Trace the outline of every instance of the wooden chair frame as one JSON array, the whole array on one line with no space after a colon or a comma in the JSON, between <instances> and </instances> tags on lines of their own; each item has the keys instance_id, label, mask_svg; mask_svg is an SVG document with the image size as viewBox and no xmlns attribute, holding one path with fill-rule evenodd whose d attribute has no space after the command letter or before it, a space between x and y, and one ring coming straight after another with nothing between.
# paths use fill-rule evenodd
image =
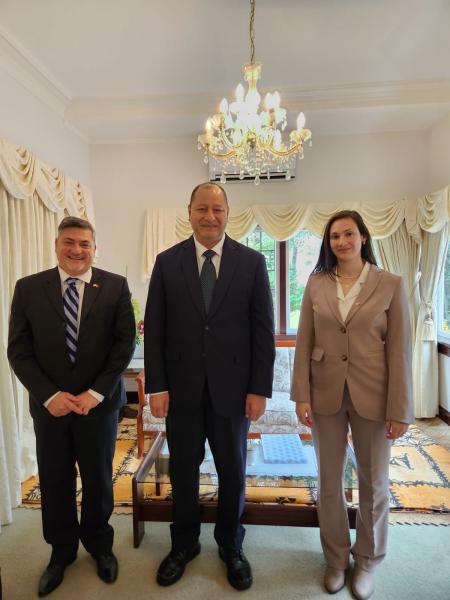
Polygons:
<instances>
[{"instance_id":1,"label":"wooden chair frame","mask_svg":"<svg viewBox=\"0 0 450 600\"><path fill-rule=\"evenodd\" d=\"M144 451L144 439L146 432L144 431L143 414L144 407L149 404L149 394L145 394L145 371L143 370L137 375L136 379L138 392L138 412L136 424L137 438L137 450L138 458L142 458Z\"/></svg>"}]
</instances>

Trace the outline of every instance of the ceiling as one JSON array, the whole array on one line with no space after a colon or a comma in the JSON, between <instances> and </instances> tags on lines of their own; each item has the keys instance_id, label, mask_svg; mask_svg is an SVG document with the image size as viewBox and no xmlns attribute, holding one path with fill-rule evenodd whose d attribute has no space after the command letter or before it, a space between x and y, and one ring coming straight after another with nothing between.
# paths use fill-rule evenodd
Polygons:
<instances>
[{"instance_id":1,"label":"ceiling","mask_svg":"<svg viewBox=\"0 0 450 600\"><path fill-rule=\"evenodd\" d=\"M221 97L231 98L238 82L243 81L241 66L249 60L249 0L19 0L0 0L0 64L58 113L90 143L112 143L160 140L166 137L184 139L194 138L203 130L206 117L216 111ZM314 135L351 134L393 131L425 131L450 112L450 0L256 0L255 34L256 58L264 64L259 92L278 90L293 122L298 111L303 110Z\"/></svg>"}]
</instances>

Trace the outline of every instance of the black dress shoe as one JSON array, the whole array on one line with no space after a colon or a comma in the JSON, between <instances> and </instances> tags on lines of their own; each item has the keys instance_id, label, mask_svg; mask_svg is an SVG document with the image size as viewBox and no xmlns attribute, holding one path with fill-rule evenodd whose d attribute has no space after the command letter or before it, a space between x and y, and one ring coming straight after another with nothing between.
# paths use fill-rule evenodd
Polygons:
<instances>
[{"instance_id":1,"label":"black dress shoe","mask_svg":"<svg viewBox=\"0 0 450 600\"><path fill-rule=\"evenodd\" d=\"M227 577L230 584L237 590L246 590L252 585L253 581L251 567L249 562L245 556L242 550L228 549L219 546L219 556L227 564Z\"/></svg>"},{"instance_id":2,"label":"black dress shoe","mask_svg":"<svg viewBox=\"0 0 450 600\"><path fill-rule=\"evenodd\" d=\"M186 564L194 558L200 553L201 547L199 541L195 545L190 548L181 550L172 550L164 559L161 563L157 572L156 580L159 585L164 586L168 586L173 584L181 578L185 570Z\"/></svg>"},{"instance_id":3,"label":"black dress shoe","mask_svg":"<svg viewBox=\"0 0 450 600\"><path fill-rule=\"evenodd\" d=\"M100 555L94 557L97 563L97 573L100 579L107 583L112 583L117 579L118 573L118 563L117 559L113 553L111 553Z\"/></svg>"},{"instance_id":4,"label":"black dress shoe","mask_svg":"<svg viewBox=\"0 0 450 600\"><path fill-rule=\"evenodd\" d=\"M60 585L63 580L65 568L68 565L64 565L55 563L50 563L45 570L40 578L38 592L39 597L45 596L49 594Z\"/></svg>"}]
</instances>

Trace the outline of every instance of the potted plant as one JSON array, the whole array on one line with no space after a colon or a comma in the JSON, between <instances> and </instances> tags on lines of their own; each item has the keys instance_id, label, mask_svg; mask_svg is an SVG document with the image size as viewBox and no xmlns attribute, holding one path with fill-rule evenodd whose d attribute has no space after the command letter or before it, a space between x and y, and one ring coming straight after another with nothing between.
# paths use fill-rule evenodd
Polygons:
<instances>
[{"instance_id":1,"label":"potted plant","mask_svg":"<svg viewBox=\"0 0 450 600\"><path fill-rule=\"evenodd\" d=\"M143 350L144 348L144 322L141 318L140 307L138 302L136 298L132 297L132 303L134 314L136 326L135 343L136 345L134 355L135 358L143 358L144 354Z\"/></svg>"}]
</instances>

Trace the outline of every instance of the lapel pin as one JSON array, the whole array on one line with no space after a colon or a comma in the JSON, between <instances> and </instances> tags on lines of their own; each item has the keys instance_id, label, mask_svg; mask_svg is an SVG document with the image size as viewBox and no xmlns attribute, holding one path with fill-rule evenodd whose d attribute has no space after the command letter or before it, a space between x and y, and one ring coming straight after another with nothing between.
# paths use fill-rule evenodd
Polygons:
<instances>
[{"instance_id":1,"label":"lapel pin","mask_svg":"<svg viewBox=\"0 0 450 600\"><path fill-rule=\"evenodd\" d=\"M93 287L98 288L100 287L99 284L94 283L93 286Z\"/></svg>"}]
</instances>

